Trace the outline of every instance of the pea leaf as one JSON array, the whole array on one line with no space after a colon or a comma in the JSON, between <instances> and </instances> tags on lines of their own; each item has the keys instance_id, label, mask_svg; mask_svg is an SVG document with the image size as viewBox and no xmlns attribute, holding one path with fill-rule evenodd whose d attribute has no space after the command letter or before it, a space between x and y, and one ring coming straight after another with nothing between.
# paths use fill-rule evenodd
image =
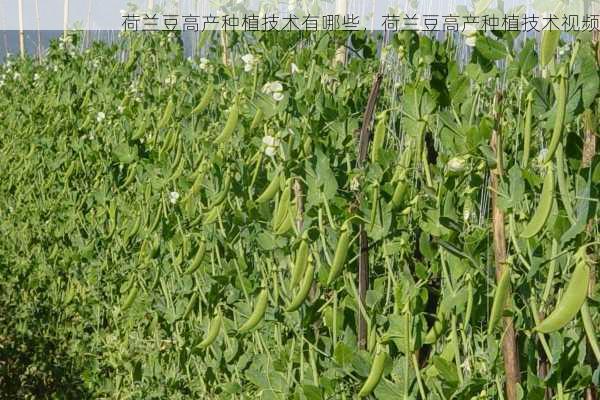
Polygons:
<instances>
[{"instance_id":1,"label":"pea leaf","mask_svg":"<svg viewBox=\"0 0 600 400\"><path fill-rule=\"evenodd\" d=\"M475 49L479 52L482 56L490 61L494 61L499 60L505 58L508 54L507 48L504 43L498 40L487 37L483 35L478 35L476 41Z\"/></svg>"}]
</instances>

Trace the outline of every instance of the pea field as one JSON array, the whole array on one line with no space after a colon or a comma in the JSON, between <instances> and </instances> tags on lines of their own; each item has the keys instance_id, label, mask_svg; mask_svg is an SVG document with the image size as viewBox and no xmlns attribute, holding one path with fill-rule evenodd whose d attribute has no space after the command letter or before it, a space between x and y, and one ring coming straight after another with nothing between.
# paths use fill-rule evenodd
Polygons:
<instances>
[{"instance_id":1,"label":"pea field","mask_svg":"<svg viewBox=\"0 0 600 400\"><path fill-rule=\"evenodd\" d=\"M118 40L83 46L81 31L57 39L43 56L9 57L0 67L0 399L446 399L598 399L600 382L600 284L599 280L600 218L600 45L596 34L547 31L535 36L501 31L435 36L413 32L318 32L204 32L192 57L185 56L181 33L120 33Z\"/></svg>"}]
</instances>

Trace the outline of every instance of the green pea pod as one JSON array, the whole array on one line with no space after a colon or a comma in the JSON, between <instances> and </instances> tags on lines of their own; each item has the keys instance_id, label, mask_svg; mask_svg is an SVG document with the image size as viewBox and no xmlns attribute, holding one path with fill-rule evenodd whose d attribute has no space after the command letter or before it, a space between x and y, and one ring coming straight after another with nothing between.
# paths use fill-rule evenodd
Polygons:
<instances>
[{"instance_id":1,"label":"green pea pod","mask_svg":"<svg viewBox=\"0 0 600 400\"><path fill-rule=\"evenodd\" d=\"M327 281L327 285L331 285L331 284L340 274L345 264L349 248L350 241L351 237L351 232L350 227L347 221L346 221L341 228L341 233L337 243L333 261L332 264Z\"/></svg>"},{"instance_id":2,"label":"green pea pod","mask_svg":"<svg viewBox=\"0 0 600 400\"><path fill-rule=\"evenodd\" d=\"M212 202L210 208L213 208L218 206L223 203L223 202L226 198L230 188L231 184L231 177L229 173L226 173L222 189L215 197Z\"/></svg>"},{"instance_id":3,"label":"green pea pod","mask_svg":"<svg viewBox=\"0 0 600 400\"><path fill-rule=\"evenodd\" d=\"M129 71L134 65L138 59L138 54L133 50L129 52L128 57L127 63L124 66L125 71Z\"/></svg>"},{"instance_id":4,"label":"green pea pod","mask_svg":"<svg viewBox=\"0 0 600 400\"><path fill-rule=\"evenodd\" d=\"M582 306L580 311L584 327L585 332L593 352L596 358L597 362L600 362L600 345L599 345L594 331L594 327L591 315L586 301Z\"/></svg>"},{"instance_id":5,"label":"green pea pod","mask_svg":"<svg viewBox=\"0 0 600 400\"><path fill-rule=\"evenodd\" d=\"M157 128L160 129L164 128L167 124L172 116L174 111L175 105L173 98L170 98L161 119L158 123Z\"/></svg>"},{"instance_id":6,"label":"green pea pod","mask_svg":"<svg viewBox=\"0 0 600 400\"><path fill-rule=\"evenodd\" d=\"M221 328L222 322L221 314L217 314L212 321L208 330L206 336L202 342L197 346L202 349L205 349L212 345L218 336Z\"/></svg>"},{"instance_id":7,"label":"green pea pod","mask_svg":"<svg viewBox=\"0 0 600 400\"><path fill-rule=\"evenodd\" d=\"M530 238L537 234L543 227L551 211L554 193L554 172L551 164L548 164L547 169L546 176L545 176L539 203L537 208L533 216L529 222L524 228L520 236L524 238Z\"/></svg>"},{"instance_id":8,"label":"green pea pod","mask_svg":"<svg viewBox=\"0 0 600 400\"><path fill-rule=\"evenodd\" d=\"M206 246L204 241L201 241L200 245L198 247L196 254L189 267L184 273L184 275L190 275L194 273L200 266L204 258L205 254Z\"/></svg>"},{"instance_id":9,"label":"green pea pod","mask_svg":"<svg viewBox=\"0 0 600 400\"><path fill-rule=\"evenodd\" d=\"M297 310L304 302L311 288L313 280L314 270L314 266L312 262L308 260L308 265L300 289L295 296L287 308L285 312L292 312Z\"/></svg>"},{"instance_id":10,"label":"green pea pod","mask_svg":"<svg viewBox=\"0 0 600 400\"><path fill-rule=\"evenodd\" d=\"M379 199L379 195L380 189L379 184L377 184L373 186L372 200L371 213L370 225L370 229L374 228L377 216Z\"/></svg>"},{"instance_id":11,"label":"green pea pod","mask_svg":"<svg viewBox=\"0 0 600 400\"><path fill-rule=\"evenodd\" d=\"M442 315L438 315L431 329L428 331L423 340L423 344L431 344L435 343L445 329L446 325L445 321Z\"/></svg>"},{"instance_id":12,"label":"green pea pod","mask_svg":"<svg viewBox=\"0 0 600 400\"><path fill-rule=\"evenodd\" d=\"M507 264L498 284L494 297L490 316L489 320L488 331L488 335L492 334L501 317L506 304L507 299L510 289L510 268Z\"/></svg>"},{"instance_id":13,"label":"green pea pod","mask_svg":"<svg viewBox=\"0 0 600 400\"><path fill-rule=\"evenodd\" d=\"M214 86L210 83L207 88L198 105L192 110L191 114L194 115L200 113L201 113L207 108L211 101L213 97L214 93Z\"/></svg>"},{"instance_id":14,"label":"green pea pod","mask_svg":"<svg viewBox=\"0 0 600 400\"><path fill-rule=\"evenodd\" d=\"M584 303L587 296L590 273L587 257L584 252L585 245L578 251L576 258L576 266L564 292L555 309L541 323L536 326L535 330L544 333L550 333L559 330L571 321L580 310Z\"/></svg>"},{"instance_id":15,"label":"green pea pod","mask_svg":"<svg viewBox=\"0 0 600 400\"><path fill-rule=\"evenodd\" d=\"M463 321L466 327L467 326L469 325L473 304L473 289L472 280L469 274L467 277L467 303Z\"/></svg>"},{"instance_id":16,"label":"green pea pod","mask_svg":"<svg viewBox=\"0 0 600 400\"><path fill-rule=\"evenodd\" d=\"M264 288L259 295L255 304L254 310L248 319L238 330L239 333L247 333L258 325L262 320L264 316L268 303L268 290Z\"/></svg>"},{"instance_id":17,"label":"green pea pod","mask_svg":"<svg viewBox=\"0 0 600 400\"><path fill-rule=\"evenodd\" d=\"M109 221L110 225L108 230L107 237L108 238L112 237L116 229L117 223L117 214L116 201L112 200L110 204L108 212L109 216Z\"/></svg>"},{"instance_id":18,"label":"green pea pod","mask_svg":"<svg viewBox=\"0 0 600 400\"><path fill-rule=\"evenodd\" d=\"M557 169L556 167L557 180L560 196L568 218L571 223L575 225L576 221L574 210L573 210L565 177L564 168L565 163L564 156L563 147L560 143L556 151L556 158Z\"/></svg>"},{"instance_id":19,"label":"green pea pod","mask_svg":"<svg viewBox=\"0 0 600 400\"><path fill-rule=\"evenodd\" d=\"M138 232L141 225L142 218L141 214L137 216L135 222L132 226L131 228L126 234L124 238L124 243L128 243L130 239L134 237Z\"/></svg>"},{"instance_id":20,"label":"green pea pod","mask_svg":"<svg viewBox=\"0 0 600 400\"><path fill-rule=\"evenodd\" d=\"M122 185L121 188L127 188L134 180L136 176L136 165L135 163L128 166L128 175L127 175L125 180Z\"/></svg>"},{"instance_id":21,"label":"green pea pod","mask_svg":"<svg viewBox=\"0 0 600 400\"><path fill-rule=\"evenodd\" d=\"M308 260L309 251L309 247L307 239L303 238L297 252L294 267L291 278L290 288L294 288L299 282L306 269Z\"/></svg>"},{"instance_id":22,"label":"green pea pod","mask_svg":"<svg viewBox=\"0 0 600 400\"><path fill-rule=\"evenodd\" d=\"M161 275L160 271L160 267L156 267L156 272L153 280L150 286L151 291L152 290L154 290L157 288L160 281L160 277Z\"/></svg>"},{"instance_id":23,"label":"green pea pod","mask_svg":"<svg viewBox=\"0 0 600 400\"><path fill-rule=\"evenodd\" d=\"M382 377L384 369L387 353L382 350L380 350L375 357L372 364L369 374L358 395L360 397L365 397L372 393L380 381Z\"/></svg>"},{"instance_id":24,"label":"green pea pod","mask_svg":"<svg viewBox=\"0 0 600 400\"><path fill-rule=\"evenodd\" d=\"M206 214L204 215L203 222L205 225L209 225L213 223L217 220L219 216L221 211L221 206L216 206L218 207L215 207Z\"/></svg>"},{"instance_id":25,"label":"green pea pod","mask_svg":"<svg viewBox=\"0 0 600 400\"><path fill-rule=\"evenodd\" d=\"M566 108L567 98L567 93L565 72L562 72L560 78L557 99L557 106L554 127L552 136L544 162L547 163L553 158L561 139L564 126Z\"/></svg>"},{"instance_id":26,"label":"green pea pod","mask_svg":"<svg viewBox=\"0 0 600 400\"><path fill-rule=\"evenodd\" d=\"M278 206L274 215L274 218L272 222L272 226L275 231L283 223L286 216L289 211L289 205L291 198L291 188L289 184L285 189L280 198Z\"/></svg>"},{"instance_id":27,"label":"green pea pod","mask_svg":"<svg viewBox=\"0 0 600 400\"><path fill-rule=\"evenodd\" d=\"M183 202L187 202L188 201L194 196L195 196L200 189L203 181L204 179L204 175L203 164L201 164L198 168L198 169L195 173L195 178L191 188L190 189L186 195L186 197Z\"/></svg>"},{"instance_id":28,"label":"green pea pod","mask_svg":"<svg viewBox=\"0 0 600 400\"><path fill-rule=\"evenodd\" d=\"M134 284L133 288L131 288L131 289L121 308L122 311L126 311L133 303L137 297L138 292L138 288L137 284Z\"/></svg>"},{"instance_id":29,"label":"green pea pod","mask_svg":"<svg viewBox=\"0 0 600 400\"><path fill-rule=\"evenodd\" d=\"M416 139L416 160L421 160L422 158L423 151L424 147L425 135L427 124L424 120L419 120L417 126L418 124L418 129Z\"/></svg>"},{"instance_id":30,"label":"green pea pod","mask_svg":"<svg viewBox=\"0 0 600 400\"><path fill-rule=\"evenodd\" d=\"M532 113L533 93L529 92L527 99L527 104L525 117L524 128L524 142L523 149L522 168L526 168L529 160L530 151L531 143L532 119Z\"/></svg>"},{"instance_id":31,"label":"green pea pod","mask_svg":"<svg viewBox=\"0 0 600 400\"><path fill-rule=\"evenodd\" d=\"M183 150L183 145L181 140L178 140L176 154L173 163L173 172L167 180L169 182L176 180L182 173L184 165Z\"/></svg>"},{"instance_id":32,"label":"green pea pod","mask_svg":"<svg viewBox=\"0 0 600 400\"><path fill-rule=\"evenodd\" d=\"M196 305L198 301L199 294L196 291L192 296L187 306L182 319L187 320L191 314Z\"/></svg>"},{"instance_id":33,"label":"green pea pod","mask_svg":"<svg viewBox=\"0 0 600 400\"><path fill-rule=\"evenodd\" d=\"M293 207L289 207L286 216L281 224L277 229L275 233L277 235L282 235L288 232L293 226L294 222L293 215L295 214L294 209Z\"/></svg>"},{"instance_id":34,"label":"green pea pod","mask_svg":"<svg viewBox=\"0 0 600 400\"><path fill-rule=\"evenodd\" d=\"M256 129L262 120L264 116L264 114L261 108L257 108L257 110L254 117L250 127L250 130L252 130Z\"/></svg>"},{"instance_id":35,"label":"green pea pod","mask_svg":"<svg viewBox=\"0 0 600 400\"><path fill-rule=\"evenodd\" d=\"M399 207L402 203L404 199L406 192L407 188L407 184L403 180L399 180L397 184L392 197L392 204L394 208L395 208Z\"/></svg>"},{"instance_id":36,"label":"green pea pod","mask_svg":"<svg viewBox=\"0 0 600 400\"><path fill-rule=\"evenodd\" d=\"M280 188L282 178L280 174L276 173L275 177L269 184L262 194L257 198L256 203L261 204L270 201L276 195Z\"/></svg>"},{"instance_id":37,"label":"green pea pod","mask_svg":"<svg viewBox=\"0 0 600 400\"><path fill-rule=\"evenodd\" d=\"M168 182L172 182L177 180L182 174L185 166L185 163L183 159L181 159L179 163L173 173L168 179Z\"/></svg>"},{"instance_id":38,"label":"green pea pod","mask_svg":"<svg viewBox=\"0 0 600 400\"><path fill-rule=\"evenodd\" d=\"M173 143L177 140L178 140L179 133L174 131L175 130L170 130L166 136L164 141L160 149L159 150L159 157L163 154L171 150Z\"/></svg>"},{"instance_id":39,"label":"green pea pod","mask_svg":"<svg viewBox=\"0 0 600 400\"><path fill-rule=\"evenodd\" d=\"M132 142L138 140L142 138L146 135L148 127L148 123L149 117L145 114L142 119L138 121L138 128L134 133L131 138Z\"/></svg>"},{"instance_id":40,"label":"green pea pod","mask_svg":"<svg viewBox=\"0 0 600 400\"><path fill-rule=\"evenodd\" d=\"M150 227L150 232L152 232L156 230L161 220L162 210L162 202L160 202L159 205L157 212L153 221Z\"/></svg>"},{"instance_id":41,"label":"green pea pod","mask_svg":"<svg viewBox=\"0 0 600 400\"><path fill-rule=\"evenodd\" d=\"M215 140L215 144L219 145L224 143L229 140L237 125L239 117L239 109L237 103L235 103L229 112L228 118L225 125L221 133Z\"/></svg>"},{"instance_id":42,"label":"green pea pod","mask_svg":"<svg viewBox=\"0 0 600 400\"><path fill-rule=\"evenodd\" d=\"M387 117L387 113L383 112L380 117L375 129L372 146L371 155L371 159L372 163L376 163L379 161L381 152L384 144L385 138Z\"/></svg>"}]
</instances>

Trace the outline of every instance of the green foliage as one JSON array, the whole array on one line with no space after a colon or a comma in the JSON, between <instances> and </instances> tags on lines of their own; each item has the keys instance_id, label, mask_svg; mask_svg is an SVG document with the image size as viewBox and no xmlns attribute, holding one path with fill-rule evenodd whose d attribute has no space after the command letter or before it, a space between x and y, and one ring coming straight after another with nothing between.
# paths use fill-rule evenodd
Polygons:
<instances>
[{"instance_id":1,"label":"green foliage","mask_svg":"<svg viewBox=\"0 0 600 400\"><path fill-rule=\"evenodd\" d=\"M542 398L547 387L580 399L586 386L600 377L598 365L586 343L590 326L600 326L598 288L586 298L586 329L578 315L544 338L534 331L538 311L550 314L567 288L576 252L598 237L599 157L582 164L586 119L598 125L600 68L590 41L580 40L565 48L563 40L542 69L532 38L519 45L514 36L477 34L473 50L460 47L456 36L439 42L413 32L399 32L383 50L367 33L281 33L231 34L227 66L222 62L220 42L214 33L204 37L206 59L185 59L179 39L162 33L124 36L113 45L96 43L82 53L76 48L80 35L54 44L42 61L12 59L0 68L0 352L0 392L8 398L275 399L354 398L371 373L370 398L498 398L504 383L500 328L487 333L495 285L490 207L490 170L502 165L497 205L506 215L506 244L511 265L509 301L498 301L495 317L512 316L518 336L523 398ZM557 168L555 160L544 160L554 125L561 68L568 90L565 116L559 139L562 162L561 190L553 191L542 226L529 239L520 234L536 210L546 170ZM376 112L384 112L375 156L362 166L358 163L358 135L369 93L384 54L385 72ZM357 279L358 231L362 223L369 239L369 287L364 304L359 303ZM529 92L532 112L528 162L523 164L525 111ZM358 313L364 313L369 326L366 350L358 349ZM300 243L308 244L307 259L290 286ZM351 46L346 66L332 63L340 42ZM501 133L500 153L494 152L489 140L498 128ZM537 376L541 357L550 360L546 377ZM253 314L252 329L237 331ZM597 257L597 246L588 246L590 260ZM501 104L495 104L496 91L502 91Z\"/></svg>"}]
</instances>

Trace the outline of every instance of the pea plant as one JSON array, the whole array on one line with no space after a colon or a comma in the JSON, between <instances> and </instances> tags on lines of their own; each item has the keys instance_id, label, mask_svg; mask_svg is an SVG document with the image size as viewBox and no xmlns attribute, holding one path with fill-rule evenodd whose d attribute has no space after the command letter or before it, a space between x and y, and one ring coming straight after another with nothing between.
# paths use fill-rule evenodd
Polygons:
<instances>
[{"instance_id":1,"label":"pea plant","mask_svg":"<svg viewBox=\"0 0 600 400\"><path fill-rule=\"evenodd\" d=\"M437 38L407 30L391 36L361 32L259 32L253 34L206 32L199 36L197 57L185 58L181 36L168 33L122 34L117 41L83 47L77 31L53 43L43 59L10 58L0 68L0 390L5 398L230 399L595 399L600 381L600 292L598 285L600 162L596 145L600 112L600 46L590 32L571 36L549 31L535 38L511 32L473 32Z\"/></svg>"}]
</instances>

